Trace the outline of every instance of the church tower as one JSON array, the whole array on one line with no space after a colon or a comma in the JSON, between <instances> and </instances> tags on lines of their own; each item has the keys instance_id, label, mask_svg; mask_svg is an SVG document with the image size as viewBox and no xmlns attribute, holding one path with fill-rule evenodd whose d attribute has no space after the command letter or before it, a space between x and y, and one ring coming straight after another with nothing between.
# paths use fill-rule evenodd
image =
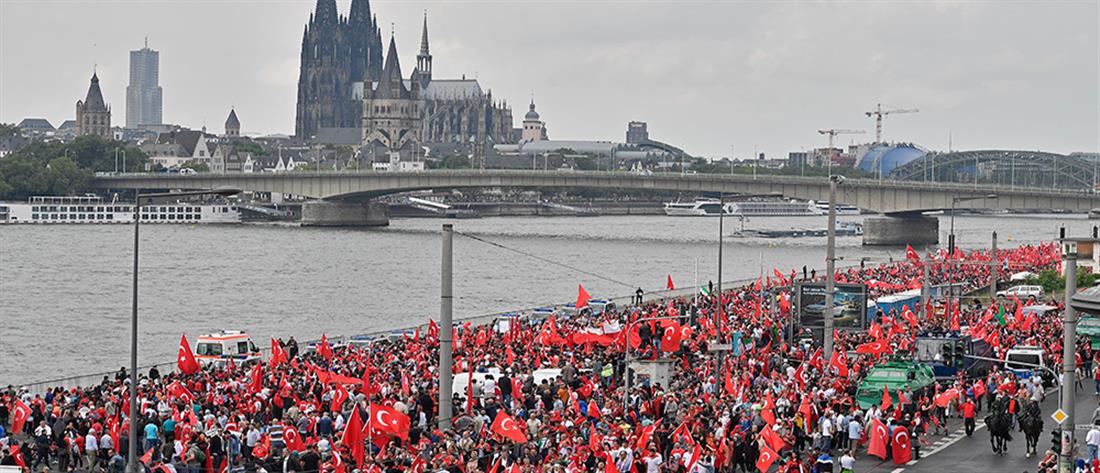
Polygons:
<instances>
[{"instance_id":1,"label":"church tower","mask_svg":"<svg viewBox=\"0 0 1100 473\"><path fill-rule=\"evenodd\" d=\"M111 139L111 112L109 107L105 104L99 84L97 74L93 73L88 91L84 100L76 102L76 125L77 135L95 135L107 139Z\"/></svg>"},{"instance_id":2,"label":"church tower","mask_svg":"<svg viewBox=\"0 0 1100 473\"><path fill-rule=\"evenodd\" d=\"M235 109L230 108L232 109L226 121L224 126L225 132L224 137L239 137L241 124L235 112Z\"/></svg>"},{"instance_id":3,"label":"church tower","mask_svg":"<svg viewBox=\"0 0 1100 473\"><path fill-rule=\"evenodd\" d=\"M426 88L432 79L432 57L429 50L429 45L427 21L427 13L425 10L423 23L420 53L417 56L417 63L414 80L418 81L421 88Z\"/></svg>"},{"instance_id":4,"label":"church tower","mask_svg":"<svg viewBox=\"0 0 1100 473\"><path fill-rule=\"evenodd\" d=\"M414 146L420 143L421 122L420 117L420 87L417 81L410 81L411 88L405 87L394 38L391 36L384 67L376 87L367 94L363 102L363 146L383 147L390 151L398 151L407 146Z\"/></svg>"}]
</instances>

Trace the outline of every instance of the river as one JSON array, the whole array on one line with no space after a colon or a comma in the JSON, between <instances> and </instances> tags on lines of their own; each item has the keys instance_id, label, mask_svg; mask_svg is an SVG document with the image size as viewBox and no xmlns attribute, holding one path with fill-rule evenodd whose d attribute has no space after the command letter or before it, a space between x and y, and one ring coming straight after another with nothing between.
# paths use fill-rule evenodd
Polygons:
<instances>
[{"instance_id":1,"label":"river","mask_svg":"<svg viewBox=\"0 0 1100 473\"><path fill-rule=\"evenodd\" d=\"M614 217L507 217L463 220L396 219L387 228L361 229L302 228L276 224L143 226L141 232L139 360L141 364L174 360L180 333L190 338L222 329L243 329L264 347L269 337L294 335L300 340L330 335L349 335L413 325L439 315L440 224L452 222L457 230L521 251L600 275L601 279L457 235L455 239L455 318L571 301L580 282L595 297L625 296L638 286L648 290L664 289L667 274L680 286L694 285L697 264L701 283L715 278L717 270L717 220L713 218L675 218L659 216ZM0 386L117 369L129 363L133 227L112 225L0 226ZM769 239L728 238L725 248L724 280L755 278L762 270L824 267L825 238ZM1085 235L1093 224L1081 215L1002 215L998 216L958 216L955 223L958 245L965 248L989 247L990 230L998 230L1002 247L1053 239L1063 224L1072 234ZM904 248L862 248L859 237L838 238L839 264L855 264L863 256L875 261L904 258ZM826 217L770 218L749 218L747 229L825 228ZM950 218L941 217L941 241L945 242ZM737 219L726 219L727 234L739 226ZM860 221L861 217L842 217L841 221Z\"/></svg>"}]
</instances>

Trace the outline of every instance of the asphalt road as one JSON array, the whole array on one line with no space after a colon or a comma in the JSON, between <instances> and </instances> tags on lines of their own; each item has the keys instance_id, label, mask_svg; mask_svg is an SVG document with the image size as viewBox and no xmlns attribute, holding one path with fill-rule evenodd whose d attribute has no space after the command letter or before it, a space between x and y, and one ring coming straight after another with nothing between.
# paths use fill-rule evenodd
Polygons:
<instances>
[{"instance_id":1,"label":"asphalt road","mask_svg":"<svg viewBox=\"0 0 1100 473\"><path fill-rule=\"evenodd\" d=\"M923 438L929 444L922 446L920 459L911 461L905 465L895 465L889 460L884 462L861 453L856 465L855 473L945 473L988 472L1009 473L1034 472L1045 450L1050 447L1050 432L1058 424L1049 416L1059 408L1058 391L1051 391L1041 405L1044 416L1044 430L1037 447L1037 455L1030 458L1025 457L1026 444L1022 433L1014 432L1012 441L1008 445L1008 452L1002 455L993 454L988 433L982 421L984 411L978 414L977 429L971 437L966 438L961 419L949 419L949 435ZM1100 400L1094 393L1094 383L1090 380L1083 380L1084 389L1078 389L1075 405L1075 415L1078 427L1076 438L1080 455L1085 453L1084 439L1090 419Z\"/></svg>"}]
</instances>

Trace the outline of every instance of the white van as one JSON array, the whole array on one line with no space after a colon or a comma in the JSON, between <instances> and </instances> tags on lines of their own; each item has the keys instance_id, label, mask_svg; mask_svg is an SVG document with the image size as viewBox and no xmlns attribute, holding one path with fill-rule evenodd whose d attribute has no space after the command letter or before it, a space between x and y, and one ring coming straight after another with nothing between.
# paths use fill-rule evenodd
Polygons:
<instances>
[{"instance_id":1,"label":"white van","mask_svg":"<svg viewBox=\"0 0 1100 473\"><path fill-rule=\"evenodd\" d=\"M997 296L1002 297L1012 297L1014 294L1017 298L1024 299L1030 296L1038 299L1044 296L1044 291L1041 286L1033 285L1019 285L1021 286L1016 286L997 292Z\"/></svg>"},{"instance_id":2,"label":"white van","mask_svg":"<svg viewBox=\"0 0 1100 473\"><path fill-rule=\"evenodd\" d=\"M1037 366L1043 366L1043 350L1037 347L1031 346L1018 346L1007 350L1005 358L1005 368L1015 373L1019 376L1028 375L1038 369Z\"/></svg>"},{"instance_id":3,"label":"white van","mask_svg":"<svg viewBox=\"0 0 1100 473\"><path fill-rule=\"evenodd\" d=\"M199 336L195 347L196 358L202 365L215 364L222 365L227 363L230 358L238 365L246 365L261 360L260 351L247 333L237 330L224 330L218 333Z\"/></svg>"}]
</instances>

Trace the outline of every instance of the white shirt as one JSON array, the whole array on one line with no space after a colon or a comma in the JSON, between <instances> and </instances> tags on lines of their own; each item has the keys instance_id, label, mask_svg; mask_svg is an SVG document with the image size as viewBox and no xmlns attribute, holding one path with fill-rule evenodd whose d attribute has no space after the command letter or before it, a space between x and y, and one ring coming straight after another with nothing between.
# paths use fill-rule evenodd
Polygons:
<instances>
[{"instance_id":1,"label":"white shirt","mask_svg":"<svg viewBox=\"0 0 1100 473\"><path fill-rule=\"evenodd\" d=\"M660 454L654 454L654 456L650 457L643 458L647 468L647 473L659 473L662 462L662 458Z\"/></svg>"},{"instance_id":2,"label":"white shirt","mask_svg":"<svg viewBox=\"0 0 1100 473\"><path fill-rule=\"evenodd\" d=\"M1094 446L1100 446L1100 429L1094 427L1087 432L1086 440L1086 444Z\"/></svg>"},{"instance_id":3,"label":"white shirt","mask_svg":"<svg viewBox=\"0 0 1100 473\"><path fill-rule=\"evenodd\" d=\"M823 417L821 420L821 432L823 436L832 436L832 424L831 420L827 417Z\"/></svg>"},{"instance_id":4,"label":"white shirt","mask_svg":"<svg viewBox=\"0 0 1100 473\"><path fill-rule=\"evenodd\" d=\"M841 468L851 470L854 468L854 462L855 460L850 454L846 453L840 458L840 464Z\"/></svg>"}]
</instances>

